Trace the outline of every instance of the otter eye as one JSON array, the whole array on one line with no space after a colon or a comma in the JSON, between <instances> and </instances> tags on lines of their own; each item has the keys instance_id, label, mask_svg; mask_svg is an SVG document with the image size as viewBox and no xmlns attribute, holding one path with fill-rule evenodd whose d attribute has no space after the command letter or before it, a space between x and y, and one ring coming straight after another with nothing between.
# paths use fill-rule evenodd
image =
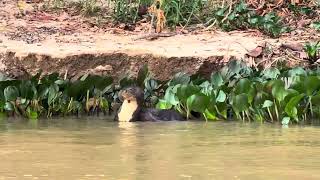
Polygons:
<instances>
[{"instance_id":1,"label":"otter eye","mask_svg":"<svg viewBox=\"0 0 320 180\"><path fill-rule=\"evenodd\" d=\"M130 103L130 100L128 100L128 103Z\"/></svg>"}]
</instances>

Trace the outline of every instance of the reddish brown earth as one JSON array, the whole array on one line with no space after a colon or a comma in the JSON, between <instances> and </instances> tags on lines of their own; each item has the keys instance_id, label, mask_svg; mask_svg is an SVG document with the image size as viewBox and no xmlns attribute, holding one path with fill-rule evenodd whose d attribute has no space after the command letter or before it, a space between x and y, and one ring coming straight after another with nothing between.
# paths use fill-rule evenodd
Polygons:
<instances>
[{"instance_id":1,"label":"reddish brown earth","mask_svg":"<svg viewBox=\"0 0 320 180\"><path fill-rule=\"evenodd\" d=\"M134 39L146 34L144 31L138 30L129 32L119 28L98 28L87 23L85 19L78 16L71 16L66 13L56 14L51 14L39 11L27 13L25 16L17 17L18 11L16 4L8 0L4 0L0 5L0 70L12 77L23 78L36 73L41 69L45 73L59 72L61 74L67 73L68 77L72 78L76 78L87 72L103 75L110 75L116 78L116 79L125 75L135 75L140 67L147 63L151 73L157 78L164 80L170 78L174 73L183 71L191 74L198 73L207 75L224 64L232 58L243 59L252 64L252 58L248 58L246 54L260 45L266 43L271 47L279 48L285 42L304 42L306 38L288 37L283 37L279 39L274 39L266 38L259 33L255 32L234 32L228 33L216 31L209 31L199 30L191 32L183 31L172 37L161 37L152 41L145 39L136 40ZM320 35L315 34L314 38Z\"/></svg>"}]
</instances>

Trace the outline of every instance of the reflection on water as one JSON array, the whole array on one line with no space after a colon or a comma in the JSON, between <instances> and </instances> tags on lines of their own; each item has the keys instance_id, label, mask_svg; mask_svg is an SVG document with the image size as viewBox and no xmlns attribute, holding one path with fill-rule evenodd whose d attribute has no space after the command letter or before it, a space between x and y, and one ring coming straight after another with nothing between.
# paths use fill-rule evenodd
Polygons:
<instances>
[{"instance_id":1,"label":"reflection on water","mask_svg":"<svg viewBox=\"0 0 320 180\"><path fill-rule=\"evenodd\" d=\"M156 179L252 179L319 179L320 158L318 158L320 148L319 127L296 127L284 128L274 125L248 124L219 122L215 123L185 122L131 123L124 122L120 123L89 119L76 120L70 119L59 119L47 121L33 121L13 120L0 122L0 179L126 179L130 180L135 179L143 180Z\"/></svg>"}]
</instances>

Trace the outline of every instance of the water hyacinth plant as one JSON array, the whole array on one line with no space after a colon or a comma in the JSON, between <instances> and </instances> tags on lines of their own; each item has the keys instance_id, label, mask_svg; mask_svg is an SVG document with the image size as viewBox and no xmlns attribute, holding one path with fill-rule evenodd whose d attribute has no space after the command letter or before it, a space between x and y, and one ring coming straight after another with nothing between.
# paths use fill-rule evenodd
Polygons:
<instances>
[{"instance_id":1,"label":"water hyacinth plant","mask_svg":"<svg viewBox=\"0 0 320 180\"><path fill-rule=\"evenodd\" d=\"M293 123L307 122L320 117L320 69L308 70L298 67L290 69L279 69L274 67L261 71L249 67L241 61L231 61L220 70L212 73L209 79L196 75L190 76L185 73L178 73L170 80L166 82L157 81L150 76L147 66L143 66L138 73L137 77L125 77L115 84L112 78L87 74L73 82L67 79L61 79L57 73L43 76L40 73L28 80L18 80L8 79L2 76L0 80L0 112L7 115L22 116L32 119L36 119L40 116L50 117L54 115L69 115L90 114L102 112L107 113L110 108L110 103L119 102L118 93L123 88L133 85L139 86L144 89L146 106L162 109L175 109L190 120L200 114L205 120L218 120L237 119L242 121L277 122L284 124Z\"/></svg>"},{"instance_id":2,"label":"water hyacinth plant","mask_svg":"<svg viewBox=\"0 0 320 180\"><path fill-rule=\"evenodd\" d=\"M238 61L233 61L218 72L213 73L210 80L206 80L200 83L195 83L185 74L178 74L168 84L164 98L159 101L157 107L161 109L167 109L172 107L189 118L192 112L196 112L201 113L205 120L232 119L238 119L244 121L259 121L280 122L284 124L293 123L304 122L320 116L320 75L318 70L305 70L299 67L280 71L276 68L272 68L265 71L255 71L248 67Z\"/></svg>"}]
</instances>

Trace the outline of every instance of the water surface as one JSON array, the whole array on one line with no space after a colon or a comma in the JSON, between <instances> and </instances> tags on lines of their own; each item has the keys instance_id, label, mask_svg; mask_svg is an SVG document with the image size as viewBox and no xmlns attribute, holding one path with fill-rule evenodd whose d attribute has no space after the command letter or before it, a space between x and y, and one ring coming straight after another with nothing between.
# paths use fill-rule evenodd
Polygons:
<instances>
[{"instance_id":1,"label":"water surface","mask_svg":"<svg viewBox=\"0 0 320 180\"><path fill-rule=\"evenodd\" d=\"M18 120L0 123L0 179L95 179L136 180L203 179L250 179L254 180L263 179L320 179L320 135L318 127L299 127L281 128L281 126L264 124L248 124L221 122L210 123L196 122L127 123L120 123L89 119L84 120L66 119L58 119L34 123Z\"/></svg>"}]
</instances>

